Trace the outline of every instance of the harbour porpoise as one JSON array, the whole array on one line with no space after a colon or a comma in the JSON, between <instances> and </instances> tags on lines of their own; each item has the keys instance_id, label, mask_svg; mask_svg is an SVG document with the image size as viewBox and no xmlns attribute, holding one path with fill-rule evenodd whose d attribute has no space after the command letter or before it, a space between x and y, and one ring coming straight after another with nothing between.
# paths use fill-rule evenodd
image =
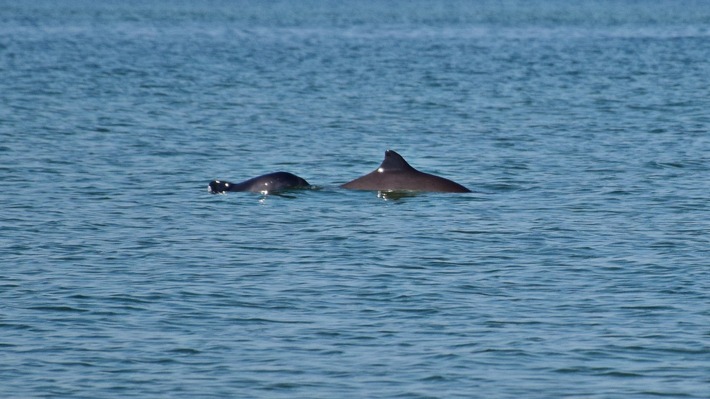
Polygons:
<instances>
[{"instance_id":1,"label":"harbour porpoise","mask_svg":"<svg viewBox=\"0 0 710 399\"><path fill-rule=\"evenodd\" d=\"M419 171L409 165L401 155L392 150L386 150L384 160L378 168L372 172L342 185L342 188L357 190L388 191L414 191L437 192L464 193L472 192L468 188L448 179Z\"/></svg>"},{"instance_id":2,"label":"harbour porpoise","mask_svg":"<svg viewBox=\"0 0 710 399\"><path fill-rule=\"evenodd\" d=\"M224 193L228 191L243 191L263 193L270 193L293 189L311 188L310 184L304 179L291 173L285 172L275 172L255 177L239 183L235 183L219 180L214 180L209 183L208 191L215 194L220 193Z\"/></svg>"}]
</instances>

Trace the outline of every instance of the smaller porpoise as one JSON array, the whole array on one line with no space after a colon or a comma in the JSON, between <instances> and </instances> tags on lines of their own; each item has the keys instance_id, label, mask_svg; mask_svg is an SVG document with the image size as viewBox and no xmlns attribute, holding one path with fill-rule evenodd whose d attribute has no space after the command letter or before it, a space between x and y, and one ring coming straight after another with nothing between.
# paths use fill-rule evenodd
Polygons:
<instances>
[{"instance_id":1,"label":"smaller porpoise","mask_svg":"<svg viewBox=\"0 0 710 399\"><path fill-rule=\"evenodd\" d=\"M455 182L441 177L418 171L407 163L404 158L393 150L386 150L384 160L378 168L370 173L340 186L343 188L357 190L388 191L414 191L437 192L466 193L471 192L469 189Z\"/></svg>"},{"instance_id":2,"label":"smaller porpoise","mask_svg":"<svg viewBox=\"0 0 710 399\"><path fill-rule=\"evenodd\" d=\"M311 186L305 179L287 172L275 172L256 177L239 183L233 183L219 180L215 180L209 183L208 190L212 194L224 193L228 191L243 191L263 193L270 193L293 189L301 189L310 188Z\"/></svg>"}]
</instances>

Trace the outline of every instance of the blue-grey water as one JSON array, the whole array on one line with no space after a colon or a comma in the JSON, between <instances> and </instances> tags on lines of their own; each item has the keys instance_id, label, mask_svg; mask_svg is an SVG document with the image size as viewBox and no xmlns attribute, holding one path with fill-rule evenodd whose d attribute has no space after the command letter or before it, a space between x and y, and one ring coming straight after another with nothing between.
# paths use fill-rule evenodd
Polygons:
<instances>
[{"instance_id":1,"label":"blue-grey water","mask_svg":"<svg viewBox=\"0 0 710 399\"><path fill-rule=\"evenodd\" d=\"M700 1L318 1L0 1L0 398L709 398L710 394L710 2ZM452 179L474 190L472 194L420 194L401 198L341 189L337 186L377 168L386 149L398 150L415 168ZM319 188L271 196L250 193L208 194L207 183L213 179L236 181L279 170L294 172Z\"/></svg>"}]
</instances>

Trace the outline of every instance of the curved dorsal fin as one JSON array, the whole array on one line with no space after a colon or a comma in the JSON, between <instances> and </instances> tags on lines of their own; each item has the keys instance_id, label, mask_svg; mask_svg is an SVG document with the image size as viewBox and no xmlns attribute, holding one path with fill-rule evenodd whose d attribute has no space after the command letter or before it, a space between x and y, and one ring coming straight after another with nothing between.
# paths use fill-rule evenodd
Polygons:
<instances>
[{"instance_id":1,"label":"curved dorsal fin","mask_svg":"<svg viewBox=\"0 0 710 399\"><path fill-rule=\"evenodd\" d=\"M416 170L411 166L410 166L402 156L396 152L392 150L385 150L385 157L378 170L383 172L386 171L397 171Z\"/></svg>"}]
</instances>

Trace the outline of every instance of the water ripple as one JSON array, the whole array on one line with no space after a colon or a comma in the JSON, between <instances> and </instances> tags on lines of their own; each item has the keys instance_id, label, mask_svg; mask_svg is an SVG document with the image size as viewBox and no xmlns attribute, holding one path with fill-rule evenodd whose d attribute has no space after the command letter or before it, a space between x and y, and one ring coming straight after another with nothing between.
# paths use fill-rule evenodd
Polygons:
<instances>
[{"instance_id":1,"label":"water ripple","mask_svg":"<svg viewBox=\"0 0 710 399\"><path fill-rule=\"evenodd\" d=\"M613 2L568 5L557 2L406 4L315 4L202 1L167 5L153 0L110 5L75 0L13 4L0 15L0 93L0 175L5 189L0 192L0 373L2 397L231 397L449 397L583 397L587 398L708 397L708 289L708 159L707 6L696 2ZM398 149L415 167L459 181L476 191L470 195L373 193L342 190L337 186L377 167L386 148ZM242 179L283 168L303 176L318 189L275 195L240 193L212 196L204 188L211 178Z\"/></svg>"}]
</instances>

